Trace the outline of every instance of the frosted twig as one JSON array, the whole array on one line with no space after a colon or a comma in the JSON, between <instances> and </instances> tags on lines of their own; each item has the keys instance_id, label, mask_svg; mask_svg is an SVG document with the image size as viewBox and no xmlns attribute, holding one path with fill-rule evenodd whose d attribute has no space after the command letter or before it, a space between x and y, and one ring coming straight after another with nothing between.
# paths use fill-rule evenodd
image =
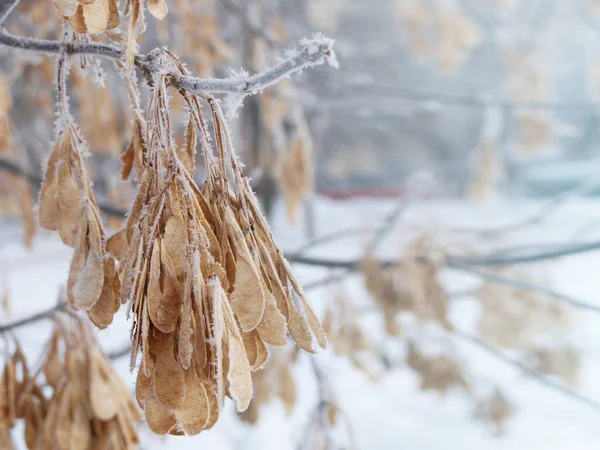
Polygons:
<instances>
[{"instance_id":1,"label":"frosted twig","mask_svg":"<svg viewBox=\"0 0 600 450\"><path fill-rule=\"evenodd\" d=\"M326 62L334 66L338 65L332 48L333 40L318 36L312 39L301 40L301 49L275 67L262 73L247 77L233 77L220 79L210 78L199 78L171 73L171 82L176 88L195 93L203 93L222 94L226 93L255 94L277 83L282 79L300 71L305 68L320 65ZM31 38L17 37L0 29L0 44L17 49L46 53L85 54L120 60L124 56L123 51L114 46L101 44L77 44ZM162 65L157 65L154 56L157 52L150 52L148 56L139 55L135 59L135 65L147 73L156 73L166 70Z\"/></svg>"},{"instance_id":2,"label":"frosted twig","mask_svg":"<svg viewBox=\"0 0 600 450\"><path fill-rule=\"evenodd\" d=\"M300 41L302 48L273 68L259 74L247 77L237 77L222 79L206 79L174 75L172 77L172 84L177 88L196 93L204 93L208 92L216 94L236 93L243 94L255 94L285 78L306 68L324 64L326 62L333 66L337 64L332 48L334 40L317 36L313 39Z\"/></svg>"}]
</instances>

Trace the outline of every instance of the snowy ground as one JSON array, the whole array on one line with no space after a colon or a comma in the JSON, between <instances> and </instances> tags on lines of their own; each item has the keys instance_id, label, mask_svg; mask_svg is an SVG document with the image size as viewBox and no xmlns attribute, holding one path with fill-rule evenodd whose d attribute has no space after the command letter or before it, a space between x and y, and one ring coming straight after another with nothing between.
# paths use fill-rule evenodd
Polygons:
<instances>
[{"instance_id":1,"label":"snowy ground","mask_svg":"<svg viewBox=\"0 0 600 450\"><path fill-rule=\"evenodd\" d=\"M470 419L470 405L461 393L451 394L442 400L435 394L418 392L418 380L410 370L399 366L386 374L379 383L373 383L343 360L324 353L318 356L320 365L325 368L343 408L351 418L358 448L366 450L509 449L575 450L597 448L600 444L600 413L543 386L493 358L472 344L456 341L456 350L468 363L476 383L485 383L488 378L499 384L518 407L517 414L509 423L507 436L494 439L488 427ZM262 421L253 429L236 419L231 403L218 424L211 430L192 438L170 437L163 440L143 433L143 448L187 449L200 448L215 450L241 449L282 450L295 448L316 400L315 383L306 358L302 356L293 372L299 389L299 401L292 418L285 417L283 405L276 401L266 410L261 411ZM61 244L56 236L43 233L39 236L32 251L22 250L14 227L6 226L0 234L0 282L8 282L12 309L10 317L0 317L0 321L8 322L49 307L56 301L60 285L65 282L71 250ZM535 210L536 204L507 202L488 207L476 207L461 203L429 202L412 208L405 217L413 223L442 224L449 226L476 227L500 226L526 216ZM600 305L600 278L597 274L600 258L600 251L566 259L549 267L552 285L556 290ZM318 235L335 230L375 225L394 205L388 201L317 202ZM510 240L510 244L553 242L571 237L583 226L600 216L600 203L579 201L564 207L544 223ZM570 337L582 349L584 356L581 392L600 400L600 317L579 311L574 317L576 324ZM105 350L121 348L128 342L128 325L121 310L113 325L98 334ZM17 335L32 357L50 335L49 323L39 323L20 330ZM340 241L315 250L311 254L339 258L353 258L366 238ZM302 230L290 229L284 217L277 216L274 226L281 247L289 251L300 246L304 240ZM332 296L332 289L310 292L310 299L318 311ZM327 273L313 268L297 267L304 283L323 277ZM383 254L394 255L407 229L397 229L396 239L383 246ZM348 289L354 293L358 304L366 304L359 282L351 280ZM116 363L119 372L133 386L125 358ZM448 283L460 287L474 280L448 274ZM453 312L458 324L468 330L470 323L458 310ZM378 321L367 318L365 324L376 339L380 334L374 327ZM491 248L508 244L496 241L485 244ZM395 343L387 341L385 347L393 350Z\"/></svg>"}]
</instances>

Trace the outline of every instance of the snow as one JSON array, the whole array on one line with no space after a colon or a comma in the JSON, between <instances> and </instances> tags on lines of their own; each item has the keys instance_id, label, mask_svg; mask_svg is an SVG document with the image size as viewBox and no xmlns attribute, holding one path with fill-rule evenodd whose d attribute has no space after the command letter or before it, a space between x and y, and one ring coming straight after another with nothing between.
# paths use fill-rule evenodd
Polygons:
<instances>
[{"instance_id":1,"label":"snow","mask_svg":"<svg viewBox=\"0 0 600 450\"><path fill-rule=\"evenodd\" d=\"M596 448L600 443L599 413L532 380L469 343L455 340L452 348L469 367L469 377L477 389L486 389L492 381L500 386L517 408L516 415L509 421L506 435L496 439L486 425L470 419L472 404L465 394L453 391L446 398L418 391L418 377L400 361L377 382L371 382L345 360L324 352L317 356L319 364L324 368L342 408L350 417L358 448L366 450L426 450L449 449L572 450ZM261 411L261 421L253 428L235 418L233 401L228 401L220 420L214 428L194 437L157 437L142 431L143 448L185 449L208 448L215 450L243 449L278 450L295 449L316 402L316 387L307 357L303 354L295 365L294 375L298 388L298 402L293 415L287 418L279 399ZM0 283L8 282L11 301L11 316L0 321L8 322L52 306L67 276L71 252L54 234L40 233L31 251L26 251L14 237L15 225L5 224L0 235ZM540 207L540 203L504 201L485 207L445 200L424 202L409 209L393 237L382 246L381 256L393 256L406 238L419 224L434 227L494 227L520 220ZM565 241L586 224L600 217L600 204L592 200L569 202L544 223L508 239L489 240L483 243L486 250L512 245ZM318 200L315 212L319 234L350 228L375 226L395 205L389 201L354 200L346 202ZM600 278L596 275L600 254L588 253L545 265L553 289L599 305ZM581 392L600 401L600 319L591 313L573 312L573 327L567 336L583 350ZM309 254L339 259L354 258L368 239L368 233L358 238L340 240L313 250ZM127 342L129 326L122 307L111 327L97 333L105 350L121 349ZM50 323L42 322L20 329L16 334L32 361L49 335ZM290 252L304 243L303 230L290 228L281 211L272 223L280 245ZM363 319L370 336L391 355L401 354L402 342L388 339L383 342L376 315ZM467 303L458 301L451 315L462 330L472 331L474 313ZM307 293L318 313L333 296L334 289L326 288ZM474 277L448 273L442 279L452 290L475 284ZM359 306L368 302L360 281L352 277L345 286ZM305 283L323 278L326 274L321 268L297 267L300 278ZM117 369L133 389L134 380L125 357L115 363ZM468 234L463 242L451 242L452 248L474 245Z\"/></svg>"}]
</instances>

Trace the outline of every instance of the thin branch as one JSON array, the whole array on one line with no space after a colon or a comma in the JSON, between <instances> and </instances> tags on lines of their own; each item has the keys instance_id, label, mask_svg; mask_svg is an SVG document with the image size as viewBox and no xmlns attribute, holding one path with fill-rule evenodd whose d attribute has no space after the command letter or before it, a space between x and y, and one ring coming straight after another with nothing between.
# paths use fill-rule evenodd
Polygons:
<instances>
[{"instance_id":1,"label":"thin branch","mask_svg":"<svg viewBox=\"0 0 600 450\"><path fill-rule=\"evenodd\" d=\"M337 63L333 49L333 40L316 35L313 39L305 39L300 42L302 48L273 68L262 73L246 77L235 77L220 79L207 78L205 79L171 73L172 84L177 88L196 93L202 93L223 94L227 93L254 94L305 68L324 64L325 62L337 67ZM59 41L46 40L24 37L17 37L0 28L0 44L13 48L29 51L48 53L85 54L120 60L124 57L123 51L115 46L95 43L85 44L64 43ZM144 71L151 73L165 71L164 66L155 64L153 51L148 56L138 55L135 59L135 65ZM8 14L18 2L14 0L0 0L0 18L5 19Z\"/></svg>"},{"instance_id":2,"label":"thin branch","mask_svg":"<svg viewBox=\"0 0 600 450\"><path fill-rule=\"evenodd\" d=\"M314 238L306 242L305 244L293 251L293 255L300 255L315 247L348 237L353 237L359 234L364 233L372 232L374 228L370 227L359 227L355 228L344 229L321 235Z\"/></svg>"},{"instance_id":3,"label":"thin branch","mask_svg":"<svg viewBox=\"0 0 600 450\"><path fill-rule=\"evenodd\" d=\"M475 267L459 263L449 258L446 267L451 269L473 274L491 282L513 287L517 289L532 292L536 292L547 296L552 299L562 301L582 310L596 313L600 313L600 307L542 286L525 281L511 278L480 270ZM305 290L315 289L344 280L353 274L358 268L359 261L335 261L304 257L300 255L292 255L287 258L293 262L302 264L315 265L323 267L347 269L344 273L331 275L319 280L304 285ZM390 267L397 263L395 261L380 261L383 267Z\"/></svg>"},{"instance_id":4,"label":"thin branch","mask_svg":"<svg viewBox=\"0 0 600 450\"><path fill-rule=\"evenodd\" d=\"M47 319L51 318L57 312L65 310L66 306L65 302L58 302L56 305L49 309L32 315L19 320L8 323L4 325L0 325L0 333L5 333L13 330L20 327L28 325Z\"/></svg>"},{"instance_id":5,"label":"thin branch","mask_svg":"<svg viewBox=\"0 0 600 450\"><path fill-rule=\"evenodd\" d=\"M464 257L451 257L449 260L449 266L456 265L462 266L466 265L471 266L502 266L513 265L543 261L594 251L600 249L600 241L589 241L591 242L573 243L562 245L540 245L516 247L495 252L488 256L478 258Z\"/></svg>"},{"instance_id":6,"label":"thin branch","mask_svg":"<svg viewBox=\"0 0 600 450\"><path fill-rule=\"evenodd\" d=\"M0 0L0 24L2 24L7 17L17 5L19 0Z\"/></svg>"},{"instance_id":7,"label":"thin branch","mask_svg":"<svg viewBox=\"0 0 600 450\"><path fill-rule=\"evenodd\" d=\"M291 255L286 255L286 257L290 263L294 263L312 266L316 266L333 269L337 268L341 269L356 270L360 264L360 260L346 260L326 259L293 254ZM379 263L384 267L389 267L397 263L395 260L383 260Z\"/></svg>"},{"instance_id":8,"label":"thin branch","mask_svg":"<svg viewBox=\"0 0 600 450\"><path fill-rule=\"evenodd\" d=\"M111 360L116 360L126 356L130 355L131 348L131 344L127 344L120 349L112 351L107 353L107 357Z\"/></svg>"},{"instance_id":9,"label":"thin branch","mask_svg":"<svg viewBox=\"0 0 600 450\"><path fill-rule=\"evenodd\" d=\"M576 401L585 405L600 413L600 403L575 391L532 369L522 362L508 356L500 350L490 345L479 338L460 331L454 331L453 335L462 340L469 342L478 346L505 363L515 368L544 385L561 393Z\"/></svg>"},{"instance_id":10,"label":"thin branch","mask_svg":"<svg viewBox=\"0 0 600 450\"><path fill-rule=\"evenodd\" d=\"M520 290L539 293L547 296L567 303L579 309L591 311L596 313L600 313L600 307L588 303L567 295L563 294L557 292L539 285L525 281L503 276L466 266L460 266L456 265L451 268L473 274L491 282L508 286L513 287Z\"/></svg>"},{"instance_id":11,"label":"thin branch","mask_svg":"<svg viewBox=\"0 0 600 450\"><path fill-rule=\"evenodd\" d=\"M487 256L478 257L448 256L446 260L447 267L452 268L461 268L465 266L505 266L544 261L599 250L600 248L600 241L592 241L590 242L576 243L558 246L530 246L516 247L495 252ZM360 260L345 260L325 259L293 254L288 257L290 262L312 266L318 266L328 268L355 269L359 264ZM395 260L384 260L379 263L385 267L394 266ZM528 250L530 253L523 254L523 250ZM532 248L537 250L532 252Z\"/></svg>"},{"instance_id":12,"label":"thin branch","mask_svg":"<svg viewBox=\"0 0 600 450\"><path fill-rule=\"evenodd\" d=\"M0 44L12 48L29 51L54 54L64 52L71 55L76 54L82 55L83 54L103 57L113 59L121 59L124 53L116 47L109 45L91 43L81 44L65 43L58 41L21 37L15 36L0 29Z\"/></svg>"},{"instance_id":13,"label":"thin branch","mask_svg":"<svg viewBox=\"0 0 600 450\"><path fill-rule=\"evenodd\" d=\"M205 79L176 75L172 75L172 84L177 88L195 93L236 94L255 94L285 78L306 68L324 64L326 62L336 67L335 56L332 49L333 43L331 39L318 37L313 39L301 41L302 48L273 68L259 74L247 77L235 77L224 79Z\"/></svg>"}]
</instances>

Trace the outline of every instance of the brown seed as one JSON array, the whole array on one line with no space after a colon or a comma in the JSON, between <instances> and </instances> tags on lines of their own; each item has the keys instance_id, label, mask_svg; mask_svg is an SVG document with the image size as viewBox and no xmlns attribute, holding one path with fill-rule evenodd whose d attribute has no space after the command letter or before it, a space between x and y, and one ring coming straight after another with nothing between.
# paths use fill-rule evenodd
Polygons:
<instances>
[{"instance_id":1,"label":"brown seed","mask_svg":"<svg viewBox=\"0 0 600 450\"><path fill-rule=\"evenodd\" d=\"M266 301L265 306L265 311L262 319L256 330L265 342L275 346L282 346L287 344L287 326L285 318L281 313L278 308L273 294L264 289Z\"/></svg>"},{"instance_id":2,"label":"brown seed","mask_svg":"<svg viewBox=\"0 0 600 450\"><path fill-rule=\"evenodd\" d=\"M171 276L176 277L183 272L185 268L186 258L187 230L185 224L175 217L171 217L166 223L164 236L161 242L161 260L163 265Z\"/></svg>"},{"instance_id":3,"label":"brown seed","mask_svg":"<svg viewBox=\"0 0 600 450\"><path fill-rule=\"evenodd\" d=\"M167 15L168 11L167 5L164 0L148 0L148 9L151 14L157 19L161 20Z\"/></svg>"},{"instance_id":4,"label":"brown seed","mask_svg":"<svg viewBox=\"0 0 600 450\"><path fill-rule=\"evenodd\" d=\"M193 435L198 433L204 429L208 422L210 414L209 409L209 399L202 381L197 378L195 368L185 370L186 396L185 401L181 408L175 410L175 417L187 435Z\"/></svg>"},{"instance_id":5,"label":"brown seed","mask_svg":"<svg viewBox=\"0 0 600 450\"><path fill-rule=\"evenodd\" d=\"M247 332L252 330L258 326L263 316L265 309L265 298L259 276L249 258L249 254L242 257L238 255L236 270L236 275L233 293L231 297L231 305L240 323L242 330Z\"/></svg>"},{"instance_id":6,"label":"brown seed","mask_svg":"<svg viewBox=\"0 0 600 450\"><path fill-rule=\"evenodd\" d=\"M58 176L57 180L58 190L58 201L57 205L58 223L58 231L61 238L65 244L73 247L75 244L82 211L80 207L81 201L81 192L77 185L75 184L70 164L70 157L66 153L58 168Z\"/></svg>"},{"instance_id":7,"label":"brown seed","mask_svg":"<svg viewBox=\"0 0 600 450\"><path fill-rule=\"evenodd\" d=\"M44 373L47 383L56 389L63 374L64 370L64 366L59 356L58 349L58 334L54 333L50 342L50 349L44 365Z\"/></svg>"},{"instance_id":8,"label":"brown seed","mask_svg":"<svg viewBox=\"0 0 600 450\"><path fill-rule=\"evenodd\" d=\"M157 434L167 434L177 423L174 413L170 409L166 407L153 396L148 396L144 404L146 422L151 431Z\"/></svg>"},{"instance_id":9,"label":"brown seed","mask_svg":"<svg viewBox=\"0 0 600 450\"><path fill-rule=\"evenodd\" d=\"M178 408L182 406L185 399L185 394L186 390L184 372L181 366L174 356L174 351L173 334L163 336L155 358L154 377L154 393L158 401L167 408Z\"/></svg>"},{"instance_id":10,"label":"brown seed","mask_svg":"<svg viewBox=\"0 0 600 450\"><path fill-rule=\"evenodd\" d=\"M244 345L238 330L235 328L233 329L228 329L228 349L229 369L227 375L227 379L229 382L229 392L232 397L237 403L237 409L240 413L248 408L253 393L252 386L252 382L250 368L246 354L244 350Z\"/></svg>"},{"instance_id":11,"label":"brown seed","mask_svg":"<svg viewBox=\"0 0 600 450\"><path fill-rule=\"evenodd\" d=\"M93 323L100 329L104 329L112 323L114 315L120 305L118 296L119 292L118 286L119 280L116 271L114 258L109 257L104 259L104 283L100 297L88 312L88 316Z\"/></svg>"},{"instance_id":12,"label":"brown seed","mask_svg":"<svg viewBox=\"0 0 600 450\"><path fill-rule=\"evenodd\" d=\"M63 143L65 139L64 133L58 136L55 146L48 161L45 174L40 193L39 212L39 220L42 227L49 230L57 230L58 224L58 169L64 162L64 156L65 151L63 147Z\"/></svg>"},{"instance_id":13,"label":"brown seed","mask_svg":"<svg viewBox=\"0 0 600 450\"><path fill-rule=\"evenodd\" d=\"M91 408L96 418L102 421L107 421L115 417L122 404L122 398L111 383L112 376L114 376L110 368L106 366L105 358L99 351L95 350L91 353L90 362L90 392Z\"/></svg>"}]
</instances>

